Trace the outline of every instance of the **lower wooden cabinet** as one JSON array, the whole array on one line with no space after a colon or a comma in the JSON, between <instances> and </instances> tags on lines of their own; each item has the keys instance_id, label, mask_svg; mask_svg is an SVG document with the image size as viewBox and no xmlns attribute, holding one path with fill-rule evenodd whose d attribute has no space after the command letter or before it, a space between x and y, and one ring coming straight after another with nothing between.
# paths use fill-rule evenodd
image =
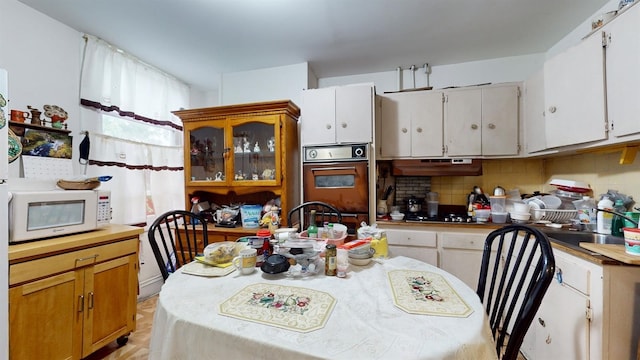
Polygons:
<instances>
[{"instance_id":1,"label":"lower wooden cabinet","mask_svg":"<svg viewBox=\"0 0 640 360\"><path fill-rule=\"evenodd\" d=\"M114 242L22 261L18 258L10 258L9 281L9 353L11 359L82 359L111 342L116 341L122 346L128 339L128 335L135 330L136 320L138 257L139 242L136 229L133 236L115 238Z\"/></svg>"}]
</instances>

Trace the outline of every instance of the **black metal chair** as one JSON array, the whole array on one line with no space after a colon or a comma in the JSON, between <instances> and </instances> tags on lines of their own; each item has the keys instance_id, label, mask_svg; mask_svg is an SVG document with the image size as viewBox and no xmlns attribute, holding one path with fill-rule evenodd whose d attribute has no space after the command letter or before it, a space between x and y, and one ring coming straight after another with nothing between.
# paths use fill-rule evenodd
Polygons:
<instances>
[{"instance_id":1,"label":"black metal chair","mask_svg":"<svg viewBox=\"0 0 640 360\"><path fill-rule=\"evenodd\" d=\"M550 242L546 235L537 229L526 225L512 224L491 232L486 239L484 247L477 292L485 307L496 346L496 351L500 359L515 360L527 331L554 276L555 262Z\"/></svg>"},{"instance_id":2,"label":"black metal chair","mask_svg":"<svg viewBox=\"0 0 640 360\"><path fill-rule=\"evenodd\" d=\"M174 210L165 213L158 217L149 228L148 234L148 238L156 260L161 272L164 281L174 272L183 265L193 261L196 255L202 253L204 249L208 244L207 225L205 218L197 214L188 211L180 210Z\"/></svg>"},{"instance_id":3,"label":"black metal chair","mask_svg":"<svg viewBox=\"0 0 640 360\"><path fill-rule=\"evenodd\" d=\"M342 215L340 211L332 205L324 202L316 201L310 201L301 204L293 208L288 212L287 219L287 223L289 227L297 227L301 231L306 227L305 223L309 221L309 215L311 210L316 210L316 225L320 227L326 222L335 223L342 223Z\"/></svg>"}]
</instances>

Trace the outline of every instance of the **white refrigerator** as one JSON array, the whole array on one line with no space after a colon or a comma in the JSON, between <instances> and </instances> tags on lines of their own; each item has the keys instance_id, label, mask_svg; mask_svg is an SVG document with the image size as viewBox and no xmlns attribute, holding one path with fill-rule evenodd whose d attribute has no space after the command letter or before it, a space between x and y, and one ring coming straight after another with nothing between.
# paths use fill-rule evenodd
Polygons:
<instances>
[{"instance_id":1,"label":"white refrigerator","mask_svg":"<svg viewBox=\"0 0 640 360\"><path fill-rule=\"evenodd\" d=\"M8 187L7 183L8 177L8 137L9 107L7 101L9 100L8 93L8 78L6 70L0 68L0 93L5 101L0 100L0 105L5 105L0 108L0 141L0 176L0 359L8 359L8 264Z\"/></svg>"}]
</instances>

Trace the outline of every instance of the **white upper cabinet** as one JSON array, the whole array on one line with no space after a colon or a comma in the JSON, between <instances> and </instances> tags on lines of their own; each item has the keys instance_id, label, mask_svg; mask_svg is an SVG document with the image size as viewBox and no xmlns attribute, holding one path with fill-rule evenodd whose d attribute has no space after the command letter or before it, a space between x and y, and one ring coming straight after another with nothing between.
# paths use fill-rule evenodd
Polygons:
<instances>
[{"instance_id":1,"label":"white upper cabinet","mask_svg":"<svg viewBox=\"0 0 640 360\"><path fill-rule=\"evenodd\" d=\"M503 84L481 87L449 90L445 91L444 135L445 151L447 156L510 156L519 154L519 87L515 84Z\"/></svg>"},{"instance_id":2,"label":"white upper cabinet","mask_svg":"<svg viewBox=\"0 0 640 360\"><path fill-rule=\"evenodd\" d=\"M438 91L415 91L380 95L380 111L381 117L378 136L379 157L384 158L425 157L438 157L443 155L443 93Z\"/></svg>"},{"instance_id":3,"label":"white upper cabinet","mask_svg":"<svg viewBox=\"0 0 640 360\"><path fill-rule=\"evenodd\" d=\"M300 127L301 131L301 146L345 143L372 143L373 129L373 109L374 89L373 85L365 84L305 90L302 94L301 117Z\"/></svg>"},{"instance_id":4,"label":"white upper cabinet","mask_svg":"<svg viewBox=\"0 0 640 360\"><path fill-rule=\"evenodd\" d=\"M541 151L546 149L545 125L544 78L542 68L525 80L523 85L524 101L523 121L524 125L525 152L530 154L536 152Z\"/></svg>"},{"instance_id":5,"label":"white upper cabinet","mask_svg":"<svg viewBox=\"0 0 640 360\"><path fill-rule=\"evenodd\" d=\"M640 102L637 95L640 90L640 45L640 6L633 6L614 19L603 28L607 35L606 62L606 70L608 119L611 133L616 138L623 137L628 135L640 133ZM624 138L615 140L625 141Z\"/></svg>"},{"instance_id":6,"label":"white upper cabinet","mask_svg":"<svg viewBox=\"0 0 640 360\"><path fill-rule=\"evenodd\" d=\"M576 45L546 61L544 67L545 119L545 130L546 144L548 148L579 144L606 139L605 95L604 76L604 53L602 32L596 32Z\"/></svg>"}]
</instances>

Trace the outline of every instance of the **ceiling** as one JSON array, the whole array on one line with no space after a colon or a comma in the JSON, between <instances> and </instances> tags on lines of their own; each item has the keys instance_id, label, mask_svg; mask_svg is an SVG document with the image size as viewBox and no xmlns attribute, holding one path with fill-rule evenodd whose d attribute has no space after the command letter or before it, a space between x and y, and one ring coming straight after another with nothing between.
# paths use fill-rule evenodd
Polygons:
<instances>
[{"instance_id":1,"label":"ceiling","mask_svg":"<svg viewBox=\"0 0 640 360\"><path fill-rule=\"evenodd\" d=\"M81 32L97 36L201 90L217 91L221 74L289 65L308 62L315 75L320 78L389 71L414 65L419 67L426 63L434 66L545 52L610 1L607 0L252 0L18 0L23 3Z\"/></svg>"}]
</instances>

